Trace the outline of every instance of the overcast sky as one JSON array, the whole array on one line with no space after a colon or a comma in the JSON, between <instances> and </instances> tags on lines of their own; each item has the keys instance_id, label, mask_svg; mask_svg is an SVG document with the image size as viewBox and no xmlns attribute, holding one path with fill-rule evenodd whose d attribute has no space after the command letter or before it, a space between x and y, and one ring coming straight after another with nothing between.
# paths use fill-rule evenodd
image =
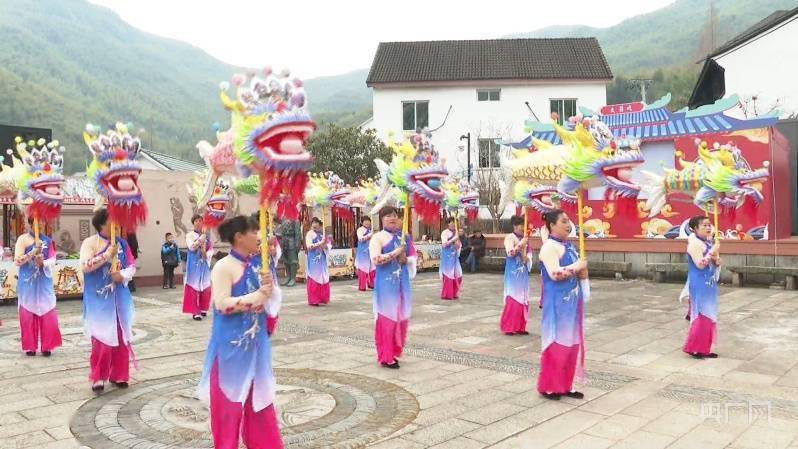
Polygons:
<instances>
[{"instance_id":1,"label":"overcast sky","mask_svg":"<svg viewBox=\"0 0 798 449\"><path fill-rule=\"evenodd\" d=\"M379 41L443 40L496 38L515 32L526 32L552 25L580 24L601 27L611 26L627 18L661 8L674 0L614 0L526 1L484 0L480 1L418 0L338 0L334 1L300 0L287 1L257 0L89 0L93 3L110 7L129 23L138 28L155 34L188 42L204 50L215 57L231 64L257 68L268 64L276 68L288 67L298 76L305 78L338 74L369 66Z\"/></svg>"}]
</instances>

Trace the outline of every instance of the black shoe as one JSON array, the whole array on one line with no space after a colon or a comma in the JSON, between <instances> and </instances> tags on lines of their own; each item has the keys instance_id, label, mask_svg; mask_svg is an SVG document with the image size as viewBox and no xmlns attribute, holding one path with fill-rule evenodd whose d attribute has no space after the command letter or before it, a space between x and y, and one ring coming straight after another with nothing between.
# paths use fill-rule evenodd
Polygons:
<instances>
[{"instance_id":1,"label":"black shoe","mask_svg":"<svg viewBox=\"0 0 798 449\"><path fill-rule=\"evenodd\" d=\"M177 288L173 285L172 285L168 288L173 289Z\"/></svg>"},{"instance_id":2,"label":"black shoe","mask_svg":"<svg viewBox=\"0 0 798 449\"><path fill-rule=\"evenodd\" d=\"M691 357L698 359L702 359L705 357L702 354L693 352L694 353L689 353Z\"/></svg>"},{"instance_id":3,"label":"black shoe","mask_svg":"<svg viewBox=\"0 0 798 449\"><path fill-rule=\"evenodd\" d=\"M529 332L527 331L519 331L521 332L516 332L516 335L529 335Z\"/></svg>"},{"instance_id":4,"label":"black shoe","mask_svg":"<svg viewBox=\"0 0 798 449\"><path fill-rule=\"evenodd\" d=\"M202 319L203 318L199 315L193 315L193 320L197 321L201 321Z\"/></svg>"},{"instance_id":5,"label":"black shoe","mask_svg":"<svg viewBox=\"0 0 798 449\"><path fill-rule=\"evenodd\" d=\"M394 360L394 364L398 365L397 366L398 369L399 365L399 360L396 358L392 359Z\"/></svg>"},{"instance_id":6,"label":"black shoe","mask_svg":"<svg viewBox=\"0 0 798 449\"><path fill-rule=\"evenodd\" d=\"M36 352L34 351L27 351L24 353L28 356L35 356L36 354Z\"/></svg>"},{"instance_id":7,"label":"black shoe","mask_svg":"<svg viewBox=\"0 0 798 449\"><path fill-rule=\"evenodd\" d=\"M42 356L46 357L50 357L51 355L51 351L42 351Z\"/></svg>"},{"instance_id":8,"label":"black shoe","mask_svg":"<svg viewBox=\"0 0 798 449\"><path fill-rule=\"evenodd\" d=\"M551 400L559 400L561 399L561 395L557 393L539 393L545 398Z\"/></svg>"},{"instance_id":9,"label":"black shoe","mask_svg":"<svg viewBox=\"0 0 798 449\"><path fill-rule=\"evenodd\" d=\"M388 364L383 362L381 365L383 367L391 369L399 369L400 367L398 362L394 361L394 363Z\"/></svg>"},{"instance_id":10,"label":"black shoe","mask_svg":"<svg viewBox=\"0 0 798 449\"><path fill-rule=\"evenodd\" d=\"M129 385L128 382L116 382L112 381L110 382L118 388L123 389L128 388Z\"/></svg>"},{"instance_id":11,"label":"black shoe","mask_svg":"<svg viewBox=\"0 0 798 449\"><path fill-rule=\"evenodd\" d=\"M104 389L104 385L101 383L97 384L93 384L91 388L93 392L102 392Z\"/></svg>"},{"instance_id":12,"label":"black shoe","mask_svg":"<svg viewBox=\"0 0 798 449\"><path fill-rule=\"evenodd\" d=\"M689 321L690 319L690 315L688 314L686 315L685 316L685 320Z\"/></svg>"},{"instance_id":13,"label":"black shoe","mask_svg":"<svg viewBox=\"0 0 798 449\"><path fill-rule=\"evenodd\" d=\"M512 336L515 334L512 332L505 332L505 335Z\"/></svg>"},{"instance_id":14,"label":"black shoe","mask_svg":"<svg viewBox=\"0 0 798 449\"><path fill-rule=\"evenodd\" d=\"M204 317L208 316L207 315L207 312L201 312L201 316Z\"/></svg>"},{"instance_id":15,"label":"black shoe","mask_svg":"<svg viewBox=\"0 0 798 449\"><path fill-rule=\"evenodd\" d=\"M713 358L718 358L718 354L714 353L710 353L703 356L706 358L710 358L715 359Z\"/></svg>"},{"instance_id":16,"label":"black shoe","mask_svg":"<svg viewBox=\"0 0 798 449\"><path fill-rule=\"evenodd\" d=\"M584 394L580 392L576 391L572 391L567 393L564 395L571 398L579 399L583 399L584 398Z\"/></svg>"}]
</instances>

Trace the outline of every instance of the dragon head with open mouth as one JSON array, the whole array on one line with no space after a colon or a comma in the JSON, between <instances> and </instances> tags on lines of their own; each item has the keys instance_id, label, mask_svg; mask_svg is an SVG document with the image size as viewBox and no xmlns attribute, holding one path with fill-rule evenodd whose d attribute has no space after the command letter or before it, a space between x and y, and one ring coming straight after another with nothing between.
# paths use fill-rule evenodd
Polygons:
<instances>
[{"instance_id":1,"label":"dragon head with open mouth","mask_svg":"<svg viewBox=\"0 0 798 449\"><path fill-rule=\"evenodd\" d=\"M260 76L255 74L235 75L232 80L236 88L236 100L231 99L227 94L228 83L222 83L220 96L225 108L231 111L231 125L234 135L234 151L242 166L247 168L246 177L254 171L260 176L260 201L270 204L277 203L277 215L297 219L299 204L308 181L308 174L313 158L305 146L307 140L317 127L306 110L306 96L302 82L295 78L291 79L289 71L283 71L279 76L274 74L270 68L265 68Z\"/></svg>"},{"instance_id":2,"label":"dragon head with open mouth","mask_svg":"<svg viewBox=\"0 0 798 449\"><path fill-rule=\"evenodd\" d=\"M187 186L190 194L193 196L199 209L203 214L203 224L206 228L213 229L217 228L226 217L228 212L228 208L231 201L231 187L229 183L221 178L215 178L214 186L210 189L205 186L208 176L206 172L198 172L194 177L190 186Z\"/></svg>"},{"instance_id":3,"label":"dragon head with open mouth","mask_svg":"<svg viewBox=\"0 0 798 449\"><path fill-rule=\"evenodd\" d=\"M351 192L349 186L346 185L340 177L330 172L325 173L311 174L304 196L305 204L310 207L330 208L335 211L337 215L347 220L354 220L354 215L351 209L350 198Z\"/></svg>"},{"instance_id":4,"label":"dragon head with open mouth","mask_svg":"<svg viewBox=\"0 0 798 449\"><path fill-rule=\"evenodd\" d=\"M449 213L453 215L458 214L461 209L464 211L469 222L475 221L478 215L479 207L479 192L472 188L466 181L454 179L443 184L443 188L445 196L443 204Z\"/></svg>"},{"instance_id":5,"label":"dragon head with open mouth","mask_svg":"<svg viewBox=\"0 0 798 449\"><path fill-rule=\"evenodd\" d=\"M54 140L48 143L44 138L37 141L24 142L18 136L15 140L17 153L21 159L24 168L17 179L18 197L19 204L29 203L26 212L29 217L34 217L40 220L47 221L55 219L60 212L64 197L62 187L64 182L63 169L63 157L64 147Z\"/></svg>"},{"instance_id":6,"label":"dragon head with open mouth","mask_svg":"<svg viewBox=\"0 0 798 449\"><path fill-rule=\"evenodd\" d=\"M389 142L388 146L393 150L394 156L389 166L379 159L375 160L381 175L381 190L375 211L385 205L391 196L391 188L395 187L400 193L398 198L394 198L399 202L407 204L407 197L409 196L413 206L421 220L426 223L434 222L439 216L441 205L444 200L443 180L448 174L443 161L429 142L429 131L417 133L400 144Z\"/></svg>"},{"instance_id":7,"label":"dragon head with open mouth","mask_svg":"<svg viewBox=\"0 0 798 449\"><path fill-rule=\"evenodd\" d=\"M117 123L114 128L101 135L99 126L88 124L84 132L84 139L94 158L87 170L87 177L93 179L98 196L96 207L101 207L104 202L107 206L109 218L111 222L131 231L146 221L147 215L146 204L138 182L141 168L137 160L141 145L140 140L129 133L132 124Z\"/></svg>"},{"instance_id":8,"label":"dragon head with open mouth","mask_svg":"<svg viewBox=\"0 0 798 449\"><path fill-rule=\"evenodd\" d=\"M632 173L634 168L644 163L639 141L633 140L627 148L621 148L614 139L596 139L595 135L604 136L598 131L591 131L581 123L576 123L573 132L555 124L555 129L565 145L570 146L570 152L567 153L562 170L563 175L558 184L558 190L566 201L573 196L578 189L605 186L607 190L607 199L611 201L617 198L636 198L641 187L632 180Z\"/></svg>"},{"instance_id":9,"label":"dragon head with open mouth","mask_svg":"<svg viewBox=\"0 0 798 449\"><path fill-rule=\"evenodd\" d=\"M515 184L512 199L517 205L530 207L541 214L554 210L558 208L557 200L558 196L557 188L553 186L548 186L530 183L525 181L520 181Z\"/></svg>"}]
</instances>

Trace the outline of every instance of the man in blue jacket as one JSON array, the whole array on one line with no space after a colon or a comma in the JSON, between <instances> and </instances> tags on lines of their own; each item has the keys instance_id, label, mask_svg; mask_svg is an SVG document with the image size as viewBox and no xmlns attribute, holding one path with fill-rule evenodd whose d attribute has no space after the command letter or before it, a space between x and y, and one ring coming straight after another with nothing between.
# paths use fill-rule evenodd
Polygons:
<instances>
[{"instance_id":1,"label":"man in blue jacket","mask_svg":"<svg viewBox=\"0 0 798 449\"><path fill-rule=\"evenodd\" d=\"M163 268L163 289L174 289L174 270L181 262L181 255L172 233L166 233L165 238L166 242L162 245L161 252L161 257Z\"/></svg>"}]
</instances>

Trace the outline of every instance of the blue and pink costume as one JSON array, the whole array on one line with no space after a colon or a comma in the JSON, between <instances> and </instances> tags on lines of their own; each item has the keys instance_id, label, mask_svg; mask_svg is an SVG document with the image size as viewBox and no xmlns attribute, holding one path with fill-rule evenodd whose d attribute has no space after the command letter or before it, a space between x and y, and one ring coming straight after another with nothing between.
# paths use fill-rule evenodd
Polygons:
<instances>
[{"instance_id":1,"label":"blue and pink costume","mask_svg":"<svg viewBox=\"0 0 798 449\"><path fill-rule=\"evenodd\" d=\"M16 263L19 267L17 287L18 305L22 350L26 352L35 352L39 349L43 352L50 352L55 348L61 346L62 342L56 309L56 297L54 292L51 268L55 261L55 248L51 238L42 235L40 238L43 262L42 267L37 267L34 258L24 263ZM34 250L35 245L31 244L21 248L23 238L34 242L33 235L27 234L21 237L16 249L22 254L16 254L17 258L25 256Z\"/></svg>"},{"instance_id":2,"label":"blue and pink costume","mask_svg":"<svg viewBox=\"0 0 798 449\"><path fill-rule=\"evenodd\" d=\"M187 245L186 270L185 276L184 289L183 306L182 311L195 316L206 312L209 308L211 292L210 268L209 263L209 254L212 254L213 248L210 238L207 238L204 245L197 246L200 234L194 231L188 233L186 237Z\"/></svg>"},{"instance_id":3,"label":"blue and pink costume","mask_svg":"<svg viewBox=\"0 0 798 449\"><path fill-rule=\"evenodd\" d=\"M545 267L541 271L542 287L542 311L540 332L541 336L541 346L540 369L537 388L540 393L564 394L572 391L574 375L581 381L584 377L584 340L583 336L584 300L579 280L575 275L556 281ZM550 236L545 245L556 245L564 247L565 251L559 262L559 267L565 267L578 261L579 257L576 249L572 243Z\"/></svg>"},{"instance_id":4,"label":"blue and pink costume","mask_svg":"<svg viewBox=\"0 0 798 449\"><path fill-rule=\"evenodd\" d=\"M683 350L687 353L705 355L711 353L711 347L716 338L716 326L718 314L717 285L719 267L713 264L707 257L711 249L712 243L702 239L694 234L688 238L698 240L704 245L703 254L707 262L705 268L699 268L689 253L687 258L688 268L688 281L690 316L690 329Z\"/></svg>"},{"instance_id":5,"label":"blue and pink costume","mask_svg":"<svg viewBox=\"0 0 798 449\"><path fill-rule=\"evenodd\" d=\"M307 258L306 268L307 300L309 305L327 304L330 300L330 286L328 265L328 252L330 248L329 238L326 243L315 249L310 249L311 245L319 244L325 236L312 230L306 234Z\"/></svg>"},{"instance_id":6,"label":"blue and pink costume","mask_svg":"<svg viewBox=\"0 0 798 449\"><path fill-rule=\"evenodd\" d=\"M439 275L442 282L441 295L441 299L449 300L458 298L460 288L462 281L462 268L459 261L461 249L454 244L459 240L452 230L447 229L442 232L441 237L442 246L441 251L441 258L439 271Z\"/></svg>"},{"instance_id":7,"label":"blue and pink costume","mask_svg":"<svg viewBox=\"0 0 798 449\"><path fill-rule=\"evenodd\" d=\"M81 258L84 269L83 316L85 334L91 338L92 346L90 360L90 381L95 382L100 381L127 382L129 378L129 365L131 358L135 359L132 348L132 325L134 317L134 307L132 297L127 285L135 272L135 262L129 247L124 239L116 238L118 260L120 273L126 280L121 283L114 283L111 277L111 262L105 262L94 270L87 272L85 268L88 260L102 256L108 248L110 242L106 236L98 235L85 240L81 249ZM99 251L92 251L95 246L101 246Z\"/></svg>"},{"instance_id":8,"label":"blue and pink costume","mask_svg":"<svg viewBox=\"0 0 798 449\"><path fill-rule=\"evenodd\" d=\"M526 328L529 302L529 271L531 266L529 262L525 264L522 259L521 250L515 249L523 237L514 233L507 235L504 242L506 253L504 276L504 306L500 322L500 330L505 333L517 333L526 332Z\"/></svg>"},{"instance_id":9,"label":"blue and pink costume","mask_svg":"<svg viewBox=\"0 0 798 449\"><path fill-rule=\"evenodd\" d=\"M411 278L415 276L416 251L411 237L407 235L406 240L406 255L408 259L407 263L401 264L394 260L376 266L375 286L373 294L373 308L375 319L375 330L374 334L378 363L391 364L401 356L407 335L408 321L411 315L412 303L410 284ZM391 235L388 243L381 247L379 253L371 252L373 260L379 255L390 253L400 246L400 235L383 230L379 232Z\"/></svg>"},{"instance_id":10,"label":"blue and pink costume","mask_svg":"<svg viewBox=\"0 0 798 449\"><path fill-rule=\"evenodd\" d=\"M354 264L356 269L358 281L358 287L360 291L364 291L374 288L375 268L371 261L369 253L369 244L372 233L372 229L361 226L357 231L357 237L358 239Z\"/></svg>"},{"instance_id":11,"label":"blue and pink costume","mask_svg":"<svg viewBox=\"0 0 798 449\"><path fill-rule=\"evenodd\" d=\"M211 429L215 449L237 449L239 445L239 435L243 436L244 444L250 448L283 448L273 403L276 390L276 383L272 368L271 346L267 329L266 312L255 310L236 312L230 310L220 311L217 303L213 311L214 317L201 379L198 388L199 397L210 404ZM215 270L231 264L244 269L239 279L233 281L231 291L223 292L222 296L230 295L234 299L250 294L260 288L259 259L240 255L234 250L224 259L231 258L235 261L220 260Z\"/></svg>"}]
</instances>

